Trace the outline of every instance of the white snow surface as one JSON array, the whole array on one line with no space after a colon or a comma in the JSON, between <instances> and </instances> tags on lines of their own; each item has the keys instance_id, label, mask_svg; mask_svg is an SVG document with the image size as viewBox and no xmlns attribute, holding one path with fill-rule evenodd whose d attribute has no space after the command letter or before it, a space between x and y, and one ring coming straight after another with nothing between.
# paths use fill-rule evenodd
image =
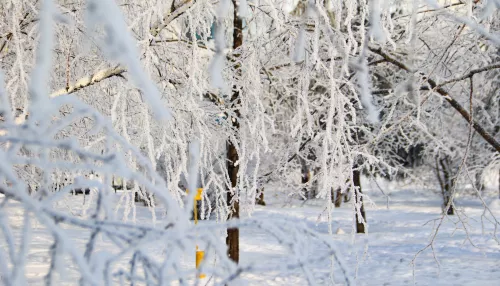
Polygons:
<instances>
[{"instance_id":1,"label":"white snow surface","mask_svg":"<svg viewBox=\"0 0 500 286\"><path fill-rule=\"evenodd\" d=\"M369 189L373 185L365 180L365 192L376 205L367 204L367 218L369 225L369 235L352 235L352 203L344 203L341 208L332 209L332 228L337 231L330 238L338 248L339 254L346 265L355 285L442 285L500 285L500 246L492 237L494 226L481 218L484 208L475 197L457 197L458 210L467 212L469 236L475 247L468 241L466 233L460 228L455 215L445 220L434 242L435 258L430 248L419 255L413 268L412 261L419 250L424 249L429 242L433 227L437 225L441 210L441 202L439 194L433 190L412 189L406 188L392 189L387 186L383 187L386 194L390 197L389 204L377 188ZM261 274L244 274L230 285L307 285L306 279L300 270L288 271L285 266L289 263L286 249L267 233L255 228L249 227L240 230L240 266L272 268L279 269ZM318 200L303 201L290 197L277 187L268 186L265 193L267 206L258 206L252 217L263 221L279 218L292 222L303 223L320 233L328 235L328 221L324 201ZM35 218L31 223L32 232L29 250L26 260L26 276L28 285L42 285L50 264L49 251L52 238ZM345 279L338 265L334 264L334 283L330 282L330 264L321 263L308 268L315 285L344 285ZM24 212L19 204L11 201L5 207L5 213L12 228L14 239L19 239L23 228ZM78 270L69 257L65 256L58 262L62 270L57 285L77 285L79 280ZM54 209L65 210L70 206L75 216L81 216L83 196L68 195L65 199L54 205ZM66 233L80 251L84 251L90 233L84 229L67 228ZM109 241L99 236L96 245L94 259L113 255L117 251ZM183 254L181 271L193 271L196 251L187 249ZM149 208L137 205L137 224L146 225L151 224L151 214ZM499 202L492 195L485 198L495 216L500 215ZM311 245L309 250L318 257L324 254L326 248L321 245ZM162 250L152 245L145 245L152 257L162 255ZM199 281L201 285L214 285L214 281L208 277ZM217 268L217 261L206 261L212 267ZM190 281L183 281L189 285L195 285L195 277ZM158 206L157 217L161 217L163 210ZM126 263L114 267L130 267ZM117 278L112 285L121 285ZM177 285L179 281L172 281L171 285ZM2 249L6 246L2 238ZM201 220L200 225L209 222ZM483 228L480 221L485 221Z\"/></svg>"}]
</instances>

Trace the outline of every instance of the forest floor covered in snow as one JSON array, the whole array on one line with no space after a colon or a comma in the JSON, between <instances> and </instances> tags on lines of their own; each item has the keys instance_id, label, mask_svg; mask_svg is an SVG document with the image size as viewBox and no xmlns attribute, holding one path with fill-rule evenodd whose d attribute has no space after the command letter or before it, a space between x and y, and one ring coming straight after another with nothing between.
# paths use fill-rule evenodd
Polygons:
<instances>
[{"instance_id":1,"label":"forest floor covered in snow","mask_svg":"<svg viewBox=\"0 0 500 286\"><path fill-rule=\"evenodd\" d=\"M500 246L493 237L495 225L488 221L491 217L488 213L483 217L484 209L477 197L463 196L457 197L458 213L465 212L466 216L461 217L467 227L466 233L456 215L445 218L433 243L433 249L426 248L441 217L441 196L436 191L413 188L391 188L383 186L385 194L389 196L389 203L379 189L366 181L364 190L374 204L367 203L366 209L369 226L367 235L352 235L352 204L347 203L332 211L331 239L336 243L339 254L357 285L442 285L500 285ZM293 222L304 223L317 232L327 235L329 231L328 219L324 201L320 200L303 201L286 195L284 191L267 187L266 192L266 206L258 206L251 217L268 221L279 218ZM251 265L268 266L285 265L288 261L287 250L268 234L258 229L246 228L241 230L240 252L240 265ZM46 230L33 221L31 233L31 241L26 263L26 272L29 285L41 285L50 263L48 252L52 240ZM257 274L244 274L236 285L307 285L302 271L288 271L284 270ZM328 260L308 267L317 285L331 285L330 270L332 266ZM14 230L14 237L19 239L22 228L23 211L15 202L6 206L9 222ZM74 265L68 263L61 266L66 268L59 285L77 285L79 276ZM67 234L83 252L89 235L75 229L68 229ZM495 215L500 218L500 203L494 198L496 194L493 189L484 199ZM146 221L152 217L147 207L137 206L137 221ZM333 263L335 285L343 285L345 280L338 264ZM182 261L182 268L190 269L194 268L194 249L191 254L186 254ZM68 198L74 213L79 216L77 205L82 203L82 196ZM311 245L312 257L324 254L325 248L320 245ZM110 252L105 241L98 242L98 247ZM199 285L213 284L209 277L202 280ZM160 255L161 251L148 246L152 251ZM416 254L422 249L426 249L416 259ZM162 216L158 209L158 220ZM64 204L60 204L59 208L65 208ZM195 280L187 282L194 285Z\"/></svg>"},{"instance_id":2,"label":"forest floor covered in snow","mask_svg":"<svg viewBox=\"0 0 500 286\"><path fill-rule=\"evenodd\" d=\"M369 187L365 192L375 204L366 204L366 209L369 231L367 235L353 234L352 207L350 202L332 211L332 238L337 244L343 258L357 285L426 285L500 285L500 245L493 237L496 228L490 221L492 216L484 213L484 209L478 197L467 196L458 197L456 201L461 217L467 228L467 232L463 230L463 225L456 215L445 218L433 243L434 255L431 248L427 248L441 217L442 196L434 190L426 190L410 188L390 189L389 185L382 187L389 200L380 191L374 184L367 183ZM284 200L276 194L267 198L267 207L259 207L253 216L265 218L271 215L286 216L307 220L312 229L322 233L328 233L328 222L326 210L323 202L313 200L305 203L298 200ZM266 246L266 238L256 239L254 234L243 233L242 247L244 260L259 259L266 262L275 259L275 263L279 263L279 258L271 251L272 247ZM259 285L303 285L292 277L281 277L269 282L262 276ZM320 285L329 285L329 265L316 265L314 269ZM500 205L496 197L497 193L492 190L484 199L496 217L500 217ZM334 280L342 286L342 273L336 269ZM418 252L424 250L414 259ZM322 251L319 247L318 254Z\"/></svg>"}]
</instances>

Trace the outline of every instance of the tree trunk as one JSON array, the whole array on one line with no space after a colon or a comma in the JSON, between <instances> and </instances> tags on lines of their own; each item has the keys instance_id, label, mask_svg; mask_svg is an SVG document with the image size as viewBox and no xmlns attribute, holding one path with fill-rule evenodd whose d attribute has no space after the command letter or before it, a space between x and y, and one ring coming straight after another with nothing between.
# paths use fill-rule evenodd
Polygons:
<instances>
[{"instance_id":1,"label":"tree trunk","mask_svg":"<svg viewBox=\"0 0 500 286\"><path fill-rule=\"evenodd\" d=\"M452 178L452 172L449 160L448 158L443 158L445 159L440 159L439 162L441 166L441 170L443 175L442 178L442 184L444 188L442 189L443 197L443 204L444 202L443 208L447 213L447 215L454 215L454 211L453 204L449 202L452 198L451 194L455 181L456 180ZM449 208L446 210L446 209L449 203L450 204Z\"/></svg>"},{"instance_id":2,"label":"tree trunk","mask_svg":"<svg viewBox=\"0 0 500 286\"><path fill-rule=\"evenodd\" d=\"M148 206L148 200L146 196L147 196L147 194L142 187L139 187L139 190L136 191L134 195L134 200L135 202L139 202L143 204L143 206ZM141 194L138 193L141 192Z\"/></svg>"},{"instance_id":3,"label":"tree trunk","mask_svg":"<svg viewBox=\"0 0 500 286\"><path fill-rule=\"evenodd\" d=\"M353 182L355 190L354 193L355 203L360 205L360 207L359 212L356 209L356 216L355 214L356 224L356 229L357 233L365 233L365 225L363 222L367 223L366 222L366 216L363 202L361 185L360 180L360 171L356 169L357 167L358 166L354 166L353 175ZM362 215L359 217L359 213Z\"/></svg>"},{"instance_id":4,"label":"tree trunk","mask_svg":"<svg viewBox=\"0 0 500 286\"><path fill-rule=\"evenodd\" d=\"M239 166L234 164L239 161L239 155L233 143L228 139L227 146L227 157L228 161L227 166L231 184L231 189L227 194L227 202L231 210L230 217L228 218L239 218L239 201L237 189L237 183ZM239 262L239 228L228 228L227 233L226 244L228 248L228 255L235 263ZM233 28L233 50L235 50L242 45L243 38L242 31L242 19L237 14L239 3L237 0L233 0L234 11ZM238 88L234 88L231 98L231 105L238 107L240 103L240 96ZM232 122L233 127L238 133L239 129L239 123L240 111L236 107L235 111L237 118L231 118L228 115L229 122ZM235 67L235 72L239 74L240 67L238 63ZM234 56L237 57L236 53Z\"/></svg>"},{"instance_id":5,"label":"tree trunk","mask_svg":"<svg viewBox=\"0 0 500 286\"><path fill-rule=\"evenodd\" d=\"M255 202L259 205L265 206L266 204L264 198L264 187L262 187L260 191L260 193L257 198L257 202Z\"/></svg>"},{"instance_id":6,"label":"tree trunk","mask_svg":"<svg viewBox=\"0 0 500 286\"><path fill-rule=\"evenodd\" d=\"M310 198L309 188L306 186L305 186L309 181L310 177L309 172L306 161L302 158L300 158L301 168L301 182L303 186L304 184L303 193L304 195L306 200Z\"/></svg>"},{"instance_id":7,"label":"tree trunk","mask_svg":"<svg viewBox=\"0 0 500 286\"><path fill-rule=\"evenodd\" d=\"M341 188L337 188L335 192L335 196L334 198L332 193L332 199L334 199L334 206L336 207L340 207L342 202L342 197L343 197L341 192ZM333 189L332 192L333 194Z\"/></svg>"},{"instance_id":8,"label":"tree trunk","mask_svg":"<svg viewBox=\"0 0 500 286\"><path fill-rule=\"evenodd\" d=\"M482 181L482 176L481 172L477 172L475 175L475 186L478 192L482 192L482 191L484 187Z\"/></svg>"}]
</instances>

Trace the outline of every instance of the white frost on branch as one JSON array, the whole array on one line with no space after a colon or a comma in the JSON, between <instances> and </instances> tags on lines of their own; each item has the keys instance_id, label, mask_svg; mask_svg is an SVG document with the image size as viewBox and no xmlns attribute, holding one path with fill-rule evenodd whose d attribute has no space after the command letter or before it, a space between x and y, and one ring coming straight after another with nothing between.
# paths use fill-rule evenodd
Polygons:
<instances>
[{"instance_id":1,"label":"white frost on branch","mask_svg":"<svg viewBox=\"0 0 500 286\"><path fill-rule=\"evenodd\" d=\"M371 91L370 77L368 67L368 63L365 55L366 53L366 48L364 48L362 54L356 67L357 69L357 77L359 88L360 100L362 104L366 111L367 120L371 123L379 123L379 113L376 107L373 102L373 97Z\"/></svg>"},{"instance_id":2,"label":"white frost on branch","mask_svg":"<svg viewBox=\"0 0 500 286\"><path fill-rule=\"evenodd\" d=\"M385 35L384 29L381 20L381 15L382 13L379 0L369 0L370 2L370 23L369 36L373 38L374 40L378 42L382 42L384 41L386 36Z\"/></svg>"},{"instance_id":3,"label":"white frost on branch","mask_svg":"<svg viewBox=\"0 0 500 286\"><path fill-rule=\"evenodd\" d=\"M54 38L54 26L53 15L55 15L55 7L52 0L44 0L41 7L39 28L40 38L36 54L36 64L32 72L29 87L29 91L31 99L30 110L30 122L34 123L53 113L53 109L48 96L50 78L52 63L52 53Z\"/></svg>"},{"instance_id":4,"label":"white frost on branch","mask_svg":"<svg viewBox=\"0 0 500 286\"><path fill-rule=\"evenodd\" d=\"M219 5L217 6L216 15L219 19L222 19L228 16L229 11L231 6L231 1L229 0L221 0L220 2L219 0Z\"/></svg>"},{"instance_id":5,"label":"white frost on branch","mask_svg":"<svg viewBox=\"0 0 500 286\"><path fill-rule=\"evenodd\" d=\"M481 10L480 17L478 18L483 19L490 17L493 13L494 14L496 10L500 9L500 0L486 0L486 2ZM472 1L473 0L469 1L472 2Z\"/></svg>"},{"instance_id":6,"label":"white frost on branch","mask_svg":"<svg viewBox=\"0 0 500 286\"><path fill-rule=\"evenodd\" d=\"M187 203L187 209L189 212L192 208L192 204L193 200L197 194L197 190L199 186L198 177L199 177L200 151L200 143L198 138L194 138L189 145L189 150L188 183L188 189L189 191Z\"/></svg>"},{"instance_id":7,"label":"white frost on branch","mask_svg":"<svg viewBox=\"0 0 500 286\"><path fill-rule=\"evenodd\" d=\"M0 119L1 117L5 123L10 124L13 118L12 117L12 113L9 107L9 99L6 93L4 86L4 74L0 69Z\"/></svg>"},{"instance_id":8,"label":"white frost on branch","mask_svg":"<svg viewBox=\"0 0 500 286\"><path fill-rule=\"evenodd\" d=\"M450 12L446 9L442 9L442 7L434 0L425 0L429 6L436 10L439 9L441 10L443 15L459 23L463 23L479 34L483 36L491 41L496 45L500 45L500 35L497 33L492 33L487 30L484 26L480 25L475 21L466 17L463 17L456 14ZM483 10L485 14L482 15L482 18L485 18L492 14L488 11L494 11L500 7L500 0L493 0L487 3L487 7ZM485 10L489 8L491 10Z\"/></svg>"},{"instance_id":9,"label":"white frost on branch","mask_svg":"<svg viewBox=\"0 0 500 286\"><path fill-rule=\"evenodd\" d=\"M228 13L229 7L229 0L221 0L217 8L217 17L216 22L214 26L214 35L215 53L209 65L208 69L210 76L210 80L211 86L215 88L220 89L223 94L229 94L230 90L224 79L223 74L223 68L224 70L226 56L224 52L225 47L224 26L224 20Z\"/></svg>"},{"instance_id":10,"label":"white frost on branch","mask_svg":"<svg viewBox=\"0 0 500 286\"><path fill-rule=\"evenodd\" d=\"M299 30L295 45L293 57L293 61L297 62L297 63L302 61L305 59L306 51L306 37L304 27L300 27Z\"/></svg>"},{"instance_id":11,"label":"white frost on branch","mask_svg":"<svg viewBox=\"0 0 500 286\"><path fill-rule=\"evenodd\" d=\"M243 18L245 18L249 16L249 9L248 5L247 0L237 0L239 1L238 8L238 17Z\"/></svg>"},{"instance_id":12,"label":"white frost on branch","mask_svg":"<svg viewBox=\"0 0 500 286\"><path fill-rule=\"evenodd\" d=\"M115 2L111 0L87 0L87 6L86 23L89 30L95 33L95 29L101 25L103 26L106 34L104 39L101 43L101 46L110 59L118 61L127 67L128 72L130 73L131 77L142 93L156 117L160 119L170 119L172 115L170 109L166 107L162 101L160 92L156 86L147 75L141 66L140 57L122 14L119 8Z\"/></svg>"}]
</instances>

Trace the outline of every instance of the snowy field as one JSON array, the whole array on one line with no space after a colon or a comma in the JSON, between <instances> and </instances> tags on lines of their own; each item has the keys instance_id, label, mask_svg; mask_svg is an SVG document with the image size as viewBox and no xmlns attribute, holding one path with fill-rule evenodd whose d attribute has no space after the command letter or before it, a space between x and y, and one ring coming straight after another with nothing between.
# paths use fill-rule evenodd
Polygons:
<instances>
[{"instance_id":1,"label":"snowy field","mask_svg":"<svg viewBox=\"0 0 500 286\"><path fill-rule=\"evenodd\" d=\"M493 239L494 227L487 219L492 219L489 214L482 218L483 208L476 197L458 197L459 212L464 210L468 218L462 217L466 222L467 234L456 216L445 219L433 245L435 256L429 247L414 260L416 254L429 244L434 229L439 223L441 199L439 194L432 190L420 190L404 188L389 190L384 187L386 193L390 198L389 203L377 188L369 189L372 184L366 182L366 193L375 204L367 204L367 218L369 222L369 235L352 235L352 205L348 203L332 211L332 238L356 285L442 285L500 285L500 245ZM265 221L280 218L291 222L304 223L318 232L327 235L329 230L327 212L323 202L319 200L303 201L288 197L282 191L269 189L266 194L267 207L258 206L252 217ZM287 250L268 234L258 229L246 228L241 230L240 255L240 267L256 265L278 269L288 262ZM42 285L50 263L48 252L52 238L34 220L31 226L31 241L26 263L26 271L29 285ZM307 285L303 271L287 271L284 266L281 271L271 271L260 275L246 274L233 285ZM331 285L330 268L332 264L323 262L308 268L314 282L320 285ZM23 210L15 203L7 204L6 213L14 231L14 237L19 238L23 223ZM60 261L64 276L59 277L59 285L77 285L79 276L75 266L64 258ZM70 196L56 207L62 209L70 207L75 216L82 216L82 196ZM83 230L69 229L66 231L80 251L84 250L89 233ZM180 271L194 271L194 249L184 252ZM145 207L137 206L137 221L146 225L151 219L151 212ZM102 238L98 243L97 257L114 252L112 245ZM344 285L344 275L337 264L333 264L335 285ZM500 215L499 203L490 196L485 199L495 214ZM320 245L311 245L312 256L320 257L326 250ZM198 281L199 285L214 284L209 277ZM161 251L148 244L152 255L161 255ZM161 208L156 211L157 218L161 219ZM195 279L185 282L189 285L195 284ZM212 266L216 267L216 261L208 261ZM118 268L128 265L114 265ZM119 278L113 282L119 285ZM117 214L124 211L118 208ZM170 284L178 284L177 280Z\"/></svg>"}]
</instances>

